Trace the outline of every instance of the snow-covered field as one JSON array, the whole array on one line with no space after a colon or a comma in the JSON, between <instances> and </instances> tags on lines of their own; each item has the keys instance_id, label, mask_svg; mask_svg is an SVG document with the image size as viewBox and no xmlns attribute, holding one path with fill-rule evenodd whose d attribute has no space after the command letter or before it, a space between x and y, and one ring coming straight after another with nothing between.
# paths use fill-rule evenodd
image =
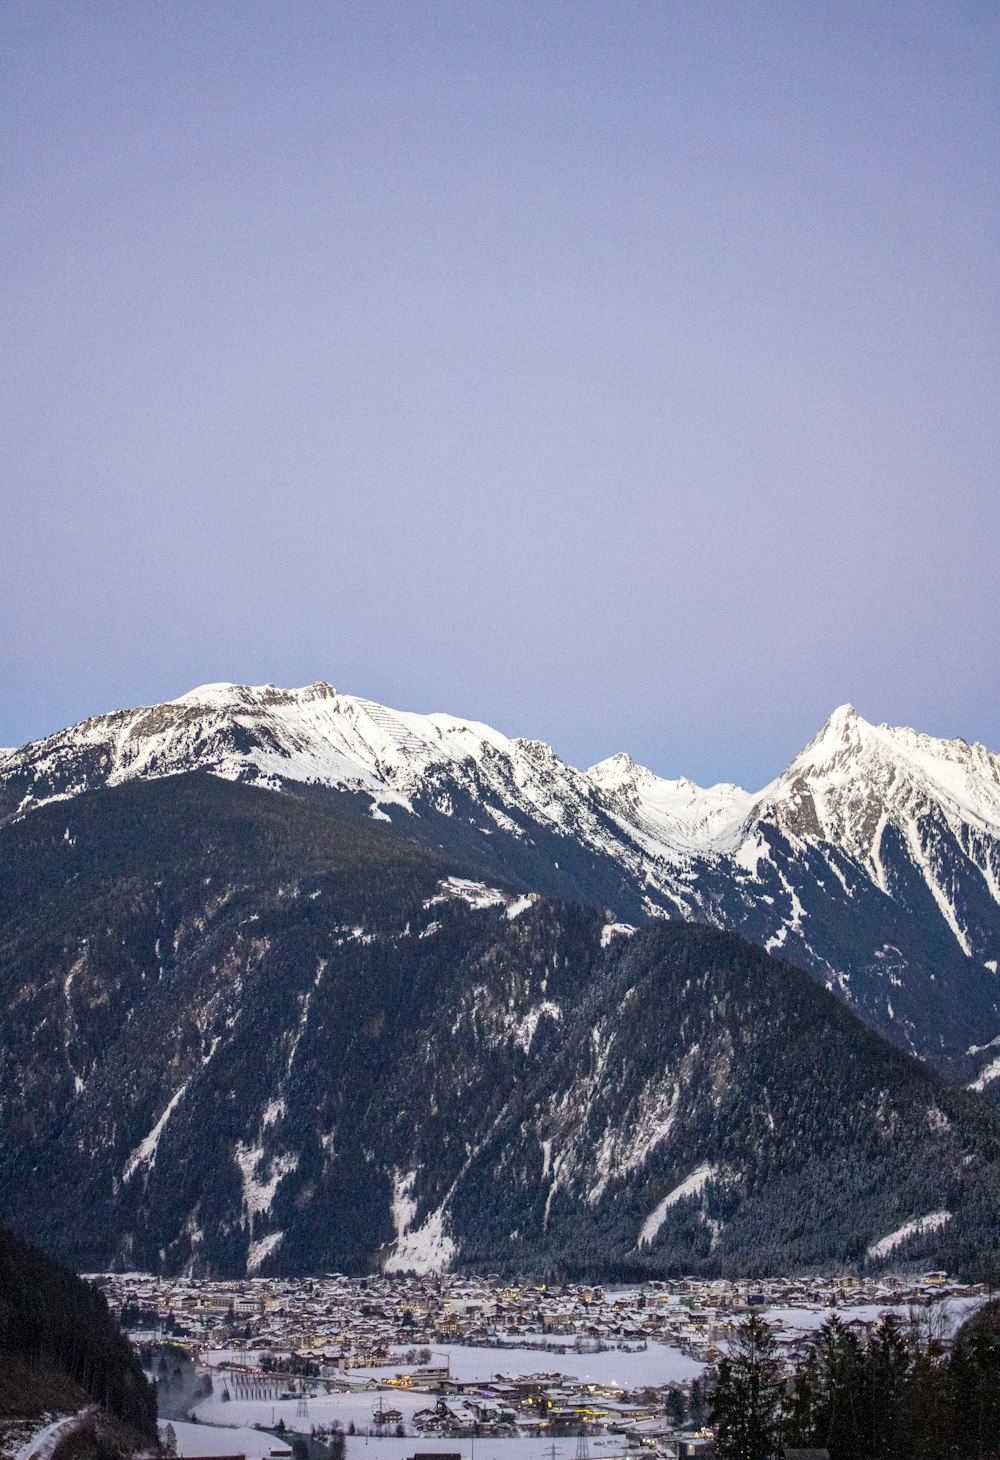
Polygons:
<instances>
[{"instance_id":1,"label":"snow-covered field","mask_svg":"<svg viewBox=\"0 0 1000 1460\"><path fill-rule=\"evenodd\" d=\"M461 1455L464 1460L553 1460L552 1440L526 1438L469 1440L435 1438L427 1441L404 1439L348 1436L346 1442L346 1460L406 1460L418 1449L442 1450ZM248 1428L222 1428L211 1425L173 1422L178 1456L245 1454L248 1460L268 1460L271 1449L283 1447L285 1442L269 1433ZM620 1460L624 1450L620 1436L588 1441L592 1460ZM577 1442L572 1438L555 1442L555 1460L574 1460ZM306 1420L299 1424L308 1429Z\"/></svg>"},{"instance_id":2,"label":"snow-covered field","mask_svg":"<svg viewBox=\"0 0 1000 1460\"><path fill-rule=\"evenodd\" d=\"M268 1433L248 1428L221 1428L210 1425L172 1421L178 1456L202 1456L243 1454L250 1460L267 1460L271 1449L279 1446L281 1442L274 1436ZM161 1422L159 1427L162 1439L167 1427L167 1422Z\"/></svg>"},{"instance_id":3,"label":"snow-covered field","mask_svg":"<svg viewBox=\"0 0 1000 1460\"><path fill-rule=\"evenodd\" d=\"M463 1381L542 1372L560 1374L571 1379L634 1388L688 1380L700 1374L704 1366L673 1347L652 1343L642 1352L611 1351L594 1354L553 1354L530 1349L484 1348L449 1345L432 1350L432 1363L442 1365L447 1357L453 1377ZM385 1409L398 1409L408 1427L415 1412L435 1405L435 1395L411 1393L393 1388L325 1394L323 1383L306 1384L317 1393L307 1395L308 1420L297 1414L298 1400L222 1398L224 1370L216 1366L214 1396L199 1403L194 1410L200 1420L215 1425L240 1426L281 1421L290 1429L305 1429L338 1421L345 1430L352 1422L357 1430L373 1427L373 1413L381 1401ZM369 1377L383 1385L398 1372L408 1372L408 1366L402 1364L350 1372L343 1379L358 1384ZM215 1366L223 1356L222 1351L212 1356Z\"/></svg>"},{"instance_id":4,"label":"snow-covered field","mask_svg":"<svg viewBox=\"0 0 1000 1460\"><path fill-rule=\"evenodd\" d=\"M176 1425L179 1455L245 1453L249 1460L260 1460L277 1441L252 1428L255 1424L275 1425L282 1420L288 1433L338 1423L346 1431L352 1422L358 1432L373 1427L376 1407L399 1410L410 1437L348 1436L348 1460L406 1460L415 1446L466 1453L467 1442L439 1439L420 1441L412 1432L412 1416L419 1410L434 1406L436 1396L387 1388L325 1394L323 1383L306 1381L308 1415L300 1415L298 1399L222 1399L226 1363L248 1361L246 1353L220 1350L209 1355L214 1372L215 1393L194 1408L201 1424ZM448 1360L453 1378L486 1381L499 1374L558 1373L572 1379L632 1388L689 1380L700 1374L704 1366L672 1347L651 1342L643 1352L612 1350L596 1354L550 1353L525 1348L485 1348L449 1345L432 1349L432 1364L441 1365ZM477 1441L481 1460L551 1460L551 1441L515 1438ZM348 1373L343 1379L359 1384L368 1378L383 1383L408 1367L402 1364ZM621 1439L592 1440L591 1451L603 1460L622 1452ZM575 1441L557 1443L557 1458L565 1450L566 1460L573 1460Z\"/></svg>"},{"instance_id":5,"label":"snow-covered field","mask_svg":"<svg viewBox=\"0 0 1000 1460\"><path fill-rule=\"evenodd\" d=\"M534 1349L517 1347L473 1347L461 1345L442 1345L433 1347L431 1363L441 1366L447 1355L451 1377L463 1382L479 1379L487 1380L501 1374L509 1377L544 1372L556 1372L582 1381L636 1388L673 1382L695 1377L705 1367L676 1348L650 1341L644 1351L636 1352L614 1349L598 1353L549 1353ZM397 1372L407 1372L407 1366L400 1364L377 1369L354 1371L351 1377L370 1377L383 1381Z\"/></svg>"},{"instance_id":6,"label":"snow-covered field","mask_svg":"<svg viewBox=\"0 0 1000 1460\"><path fill-rule=\"evenodd\" d=\"M221 1380L216 1378L216 1395L197 1404L195 1411L199 1420L215 1424L247 1426L256 1423L272 1424L282 1419L288 1428L309 1430L313 1426L330 1426L335 1420L346 1431L352 1422L359 1431L373 1427L373 1412L381 1400L385 1408L400 1411L407 1426L417 1410L434 1407L437 1398L433 1395L398 1392L385 1390L313 1395L307 1391L308 1419L297 1416L298 1400L234 1399L228 1402L221 1399Z\"/></svg>"}]
</instances>

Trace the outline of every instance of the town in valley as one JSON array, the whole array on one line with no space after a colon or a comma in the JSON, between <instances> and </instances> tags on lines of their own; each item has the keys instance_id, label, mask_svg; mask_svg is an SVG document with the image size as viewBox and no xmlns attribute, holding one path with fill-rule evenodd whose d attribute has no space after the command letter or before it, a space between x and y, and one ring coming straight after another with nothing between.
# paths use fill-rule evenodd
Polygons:
<instances>
[{"instance_id":1,"label":"town in valley","mask_svg":"<svg viewBox=\"0 0 1000 1460\"><path fill-rule=\"evenodd\" d=\"M362 1447L372 1460L406 1460L415 1455L474 1456L477 1441L483 1460L608 1460L631 1453L670 1456L700 1453L711 1441L707 1418L711 1373L736 1325L757 1312L774 1329L782 1359L791 1368L819 1326L833 1313L865 1338L890 1310L915 1329L945 1340L989 1295L985 1285L958 1284L941 1271L915 1276L802 1278L730 1281L691 1277L624 1287L535 1283L451 1275L239 1279L222 1281L128 1273L95 1276L119 1322L140 1349L158 1386L161 1419L180 1455L244 1455L253 1460L289 1455L321 1460L333 1436L358 1460Z\"/></svg>"}]
</instances>

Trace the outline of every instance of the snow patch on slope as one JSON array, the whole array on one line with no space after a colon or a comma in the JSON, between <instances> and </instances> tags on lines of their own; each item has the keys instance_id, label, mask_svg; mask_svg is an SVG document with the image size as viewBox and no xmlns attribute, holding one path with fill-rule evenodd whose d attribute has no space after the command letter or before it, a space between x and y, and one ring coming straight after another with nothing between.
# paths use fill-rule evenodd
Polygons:
<instances>
[{"instance_id":1,"label":"snow patch on slope","mask_svg":"<svg viewBox=\"0 0 1000 1460\"><path fill-rule=\"evenodd\" d=\"M243 1204L247 1212L252 1216L270 1211L278 1185L284 1177L297 1169L299 1159L296 1153L282 1154L270 1160L264 1181L258 1178L257 1172L264 1155L263 1146L249 1147L240 1142L234 1148L234 1159L241 1173L243 1192Z\"/></svg>"},{"instance_id":2,"label":"snow patch on slope","mask_svg":"<svg viewBox=\"0 0 1000 1460\"><path fill-rule=\"evenodd\" d=\"M562 1011L559 1005L549 1000L544 1000L528 1010L516 1026L513 1036L514 1042L520 1046L526 1054L530 1052L531 1045L539 1023L544 1016L557 1022L562 1020Z\"/></svg>"},{"instance_id":3,"label":"snow patch on slope","mask_svg":"<svg viewBox=\"0 0 1000 1460\"><path fill-rule=\"evenodd\" d=\"M428 908L449 901L462 900L475 910L495 906L501 906L508 902L508 897L498 889L487 886L485 883L457 876L450 876L438 884L439 890L437 895L425 901L424 907Z\"/></svg>"},{"instance_id":4,"label":"snow patch on slope","mask_svg":"<svg viewBox=\"0 0 1000 1460\"><path fill-rule=\"evenodd\" d=\"M413 1196L417 1173L412 1171L408 1173L396 1173L392 1205L392 1214L396 1235L391 1251L383 1265L384 1272L398 1272L410 1270L422 1274L440 1273L448 1270L455 1256L456 1246L446 1230L444 1203L427 1217L419 1227L410 1229L416 1215L417 1203Z\"/></svg>"},{"instance_id":5,"label":"snow patch on slope","mask_svg":"<svg viewBox=\"0 0 1000 1460\"><path fill-rule=\"evenodd\" d=\"M640 1231L637 1246L649 1246L653 1242L661 1227L670 1208L686 1198L700 1194L709 1180L715 1175L716 1168L710 1164L706 1163L699 1166L662 1199L645 1220Z\"/></svg>"},{"instance_id":6,"label":"snow patch on slope","mask_svg":"<svg viewBox=\"0 0 1000 1460\"><path fill-rule=\"evenodd\" d=\"M251 1276L258 1272L266 1258L271 1255L282 1242L284 1235L284 1231L278 1230L250 1243L247 1259L246 1270L247 1276Z\"/></svg>"},{"instance_id":7,"label":"snow patch on slope","mask_svg":"<svg viewBox=\"0 0 1000 1460\"><path fill-rule=\"evenodd\" d=\"M969 1083L967 1088L977 1091L982 1091L989 1084L1000 1077L1000 1055L987 1064L976 1079Z\"/></svg>"},{"instance_id":8,"label":"snow patch on slope","mask_svg":"<svg viewBox=\"0 0 1000 1460\"><path fill-rule=\"evenodd\" d=\"M161 1136L174 1110L186 1091L189 1081L185 1081L172 1097L150 1132L132 1153L123 1169L122 1178L124 1182L128 1182L139 1167L144 1165L151 1169L155 1164L157 1148Z\"/></svg>"},{"instance_id":9,"label":"snow patch on slope","mask_svg":"<svg viewBox=\"0 0 1000 1460\"><path fill-rule=\"evenodd\" d=\"M600 946L606 949L616 937L630 937L638 931L634 925L624 923L612 922L604 925L601 931Z\"/></svg>"},{"instance_id":10,"label":"snow patch on slope","mask_svg":"<svg viewBox=\"0 0 1000 1460\"><path fill-rule=\"evenodd\" d=\"M866 1254L869 1259L883 1258L912 1237L926 1232L938 1230L951 1220L952 1214L945 1210L940 1210L912 1220L904 1224L893 1232L871 1244L868 1248Z\"/></svg>"}]
</instances>

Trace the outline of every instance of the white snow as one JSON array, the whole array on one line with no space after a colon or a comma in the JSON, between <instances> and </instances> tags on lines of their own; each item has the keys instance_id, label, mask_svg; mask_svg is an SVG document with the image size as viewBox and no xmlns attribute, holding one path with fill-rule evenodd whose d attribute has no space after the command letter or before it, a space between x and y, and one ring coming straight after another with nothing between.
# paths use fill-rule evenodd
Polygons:
<instances>
[{"instance_id":1,"label":"white snow","mask_svg":"<svg viewBox=\"0 0 1000 1460\"><path fill-rule=\"evenodd\" d=\"M438 894L424 903L427 908L449 900L462 900L475 909L505 905L508 900L507 896L498 889L487 886L485 883L457 876L450 876L440 883Z\"/></svg>"},{"instance_id":2,"label":"white snow","mask_svg":"<svg viewBox=\"0 0 1000 1460\"><path fill-rule=\"evenodd\" d=\"M616 937L630 937L635 934L637 930L635 926L626 923L612 922L604 925L602 929L600 942L602 948L607 948Z\"/></svg>"},{"instance_id":3,"label":"white snow","mask_svg":"<svg viewBox=\"0 0 1000 1460\"><path fill-rule=\"evenodd\" d=\"M706 1184L715 1175L715 1169L710 1163L701 1164L665 1196L657 1205L645 1220L640 1231L637 1246L647 1246L651 1244L660 1230L669 1209L680 1201L688 1197L700 1194Z\"/></svg>"},{"instance_id":4,"label":"white snow","mask_svg":"<svg viewBox=\"0 0 1000 1460\"><path fill-rule=\"evenodd\" d=\"M758 833L755 832L745 838L733 854L733 860L734 864L744 870L755 880L758 876L758 871L761 861L767 861L769 856L768 847Z\"/></svg>"},{"instance_id":5,"label":"white snow","mask_svg":"<svg viewBox=\"0 0 1000 1460\"><path fill-rule=\"evenodd\" d=\"M416 1229L411 1227L417 1212L417 1202L413 1195L417 1171L405 1173L396 1172L392 1205L392 1214L396 1237L383 1268L387 1272L412 1271L420 1273L436 1273L446 1271L455 1257L455 1244L446 1232L445 1211L447 1200Z\"/></svg>"},{"instance_id":6,"label":"white snow","mask_svg":"<svg viewBox=\"0 0 1000 1460\"><path fill-rule=\"evenodd\" d=\"M280 1230L269 1234L262 1238L251 1242L248 1251L246 1274L250 1277L257 1272L265 1260L280 1244L283 1239L284 1233Z\"/></svg>"},{"instance_id":7,"label":"white snow","mask_svg":"<svg viewBox=\"0 0 1000 1460\"><path fill-rule=\"evenodd\" d=\"M155 1164L157 1147L161 1136L174 1110L186 1091L189 1081L185 1081L170 1099L164 1110L149 1133L132 1153L127 1161L122 1174L123 1181L128 1182L141 1165L146 1165L151 1169Z\"/></svg>"},{"instance_id":8,"label":"white snow","mask_svg":"<svg viewBox=\"0 0 1000 1460\"><path fill-rule=\"evenodd\" d=\"M559 1005L549 1000L544 1000L529 1009L516 1026L513 1035L513 1041L528 1054L540 1020L545 1017L559 1022L562 1018L562 1011Z\"/></svg>"},{"instance_id":9,"label":"white snow","mask_svg":"<svg viewBox=\"0 0 1000 1460\"><path fill-rule=\"evenodd\" d=\"M456 1246L446 1229L445 1208L444 1204L428 1216L420 1227L403 1233L394 1245L393 1251L384 1264L384 1271L391 1273L411 1270L419 1274L433 1274L447 1271L454 1259Z\"/></svg>"},{"instance_id":10,"label":"white snow","mask_svg":"<svg viewBox=\"0 0 1000 1460\"><path fill-rule=\"evenodd\" d=\"M905 1223L893 1232L871 1244L867 1250L867 1258L883 1258L911 1237L925 1232L938 1230L951 1220L952 1214L945 1210L933 1212Z\"/></svg>"},{"instance_id":11,"label":"white snow","mask_svg":"<svg viewBox=\"0 0 1000 1460\"><path fill-rule=\"evenodd\" d=\"M327 1426L337 1421L345 1431L352 1422L361 1436L373 1426L373 1413L380 1405L400 1411L407 1425L419 1410L433 1406L435 1397L422 1392L383 1389L325 1393L321 1387L309 1385L307 1419L297 1414L297 1400L245 1399L237 1397L236 1383L230 1385L231 1398L227 1401L221 1398L224 1375L216 1374L214 1396L197 1404L195 1412L199 1420L207 1424L249 1426L262 1422L271 1425L273 1410L274 1420L283 1419L288 1430L308 1430L313 1425ZM383 1382L408 1368L401 1362L398 1368L392 1365L370 1371L371 1377ZM355 1370L349 1377L354 1382L361 1381L362 1373ZM378 1443L376 1436L370 1436L371 1446ZM415 1446L410 1439L410 1455Z\"/></svg>"},{"instance_id":12,"label":"white snow","mask_svg":"<svg viewBox=\"0 0 1000 1460\"><path fill-rule=\"evenodd\" d=\"M533 894L527 894L517 898L506 907L506 916L508 920L514 920L531 907L537 900L537 895Z\"/></svg>"},{"instance_id":13,"label":"white snow","mask_svg":"<svg viewBox=\"0 0 1000 1460\"><path fill-rule=\"evenodd\" d=\"M491 1379L499 1375L523 1375L552 1370L581 1381L637 1388L695 1376L705 1368L701 1362L689 1358L677 1348L650 1340L644 1350L611 1349L595 1353L570 1351L550 1355L531 1349L516 1347L476 1347L452 1344L433 1345L434 1363L447 1359L452 1377L462 1382ZM370 1371L375 1378L395 1371L391 1369Z\"/></svg>"},{"instance_id":14,"label":"white snow","mask_svg":"<svg viewBox=\"0 0 1000 1460\"><path fill-rule=\"evenodd\" d=\"M782 1331L789 1334L815 1331L836 1314L843 1320L864 1323L873 1323L887 1313L893 1313L905 1322L917 1319L930 1320L934 1331L942 1335L954 1333L970 1315L988 1300L984 1295L970 1298L947 1298L935 1301L929 1306L914 1307L912 1303L884 1303L852 1304L835 1309L825 1306L809 1306L771 1307L764 1310L769 1321L780 1325Z\"/></svg>"},{"instance_id":15,"label":"white snow","mask_svg":"<svg viewBox=\"0 0 1000 1460\"><path fill-rule=\"evenodd\" d=\"M266 1178L261 1181L256 1173L264 1155L263 1146L250 1147L240 1142L234 1148L233 1158L240 1170L243 1188L243 1205L250 1216L270 1211L278 1184L287 1175L297 1169L299 1159L297 1153L287 1153L272 1158L268 1164Z\"/></svg>"},{"instance_id":16,"label":"white snow","mask_svg":"<svg viewBox=\"0 0 1000 1460\"><path fill-rule=\"evenodd\" d=\"M65 1432L74 1426L90 1410L59 1416L35 1432L16 1452L14 1460L48 1460Z\"/></svg>"},{"instance_id":17,"label":"white snow","mask_svg":"<svg viewBox=\"0 0 1000 1460\"><path fill-rule=\"evenodd\" d=\"M1000 1055L988 1063L980 1073L978 1077L966 1087L976 1091L981 1091L989 1084L1000 1077Z\"/></svg>"},{"instance_id":18,"label":"white snow","mask_svg":"<svg viewBox=\"0 0 1000 1460\"><path fill-rule=\"evenodd\" d=\"M243 1454L249 1460L268 1460L271 1449L279 1444L275 1436L267 1431L173 1420L160 1422L159 1429L162 1440L169 1422L174 1432L178 1457ZM261 1413L261 1422L270 1423L270 1405L266 1414Z\"/></svg>"},{"instance_id":19,"label":"white snow","mask_svg":"<svg viewBox=\"0 0 1000 1460\"><path fill-rule=\"evenodd\" d=\"M770 864L769 829L779 829L792 845L835 845L845 862L834 871L848 892L855 882L847 863L890 896L883 846L890 832L902 839L959 946L971 950L972 936L962 923L946 859L937 849L937 836L950 836L959 855L979 869L992 900L1000 904L1000 757L981 746L864 721L850 705L841 706L782 774L756 794L725 782L705 789L682 777L666 780L619 753L583 772L564 763L542 742L509 738L484 724L443 714L399 712L319 683L297 689L217 683L199 687L167 704L96 717L8 755L0 763L0 779L26 774L30 783L21 808L78 795L97 784L166 776L198 768L277 791L285 782L314 783L367 794L375 818L414 811L419 797L451 815L466 796L495 827L522 837L538 824L613 859L648 887L647 912L661 916L666 906L695 919L714 918L700 891L696 857L737 873L745 888ZM479 883L463 889L472 906L517 906L517 900ZM773 949L799 928L805 911L793 901L791 916L772 929ZM450 879L452 896L464 895L458 879ZM97 760L109 768L95 774Z\"/></svg>"},{"instance_id":20,"label":"white snow","mask_svg":"<svg viewBox=\"0 0 1000 1460\"><path fill-rule=\"evenodd\" d=\"M588 769L586 777L600 793L608 812L652 854L708 849L728 842L751 809L755 798L739 786L723 783L705 789L685 777L673 780L661 778L649 769L635 763L627 753L619 753Z\"/></svg>"}]
</instances>

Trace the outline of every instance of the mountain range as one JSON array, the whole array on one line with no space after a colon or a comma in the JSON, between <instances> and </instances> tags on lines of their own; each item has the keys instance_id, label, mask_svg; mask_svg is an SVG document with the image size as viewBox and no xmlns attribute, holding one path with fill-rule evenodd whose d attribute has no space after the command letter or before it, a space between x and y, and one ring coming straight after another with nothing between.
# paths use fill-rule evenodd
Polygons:
<instances>
[{"instance_id":1,"label":"mountain range","mask_svg":"<svg viewBox=\"0 0 1000 1460\"><path fill-rule=\"evenodd\" d=\"M165 705L98 716L0 759L0 822L96 788L202 770L232 781L330 795L430 846L441 848L546 895L606 907L628 922L663 917L701 921L730 929L802 966L893 1042L971 1079L1000 1073L991 1043L1000 1033L1000 757L981 746L868 723L849 706L840 707L783 773L756 795L728 783L704 789L685 779L665 780L619 753L583 772L572 768L539 741L508 738L487 726L445 715L396 712L320 683L297 691L223 684L203 686Z\"/></svg>"},{"instance_id":2,"label":"mountain range","mask_svg":"<svg viewBox=\"0 0 1000 1460\"><path fill-rule=\"evenodd\" d=\"M75 1265L215 1273L465 1267L596 1276L882 1267L901 1260L981 1274L996 1260L1000 1116L989 1101L996 1069L1000 764L985 748L869 725L845 707L764 792L662 780L620 755L581 773L544 746L444 716L401 715L318 684L300 692L211 685L163 706L102 716L0 758L0 1217Z\"/></svg>"}]
</instances>

